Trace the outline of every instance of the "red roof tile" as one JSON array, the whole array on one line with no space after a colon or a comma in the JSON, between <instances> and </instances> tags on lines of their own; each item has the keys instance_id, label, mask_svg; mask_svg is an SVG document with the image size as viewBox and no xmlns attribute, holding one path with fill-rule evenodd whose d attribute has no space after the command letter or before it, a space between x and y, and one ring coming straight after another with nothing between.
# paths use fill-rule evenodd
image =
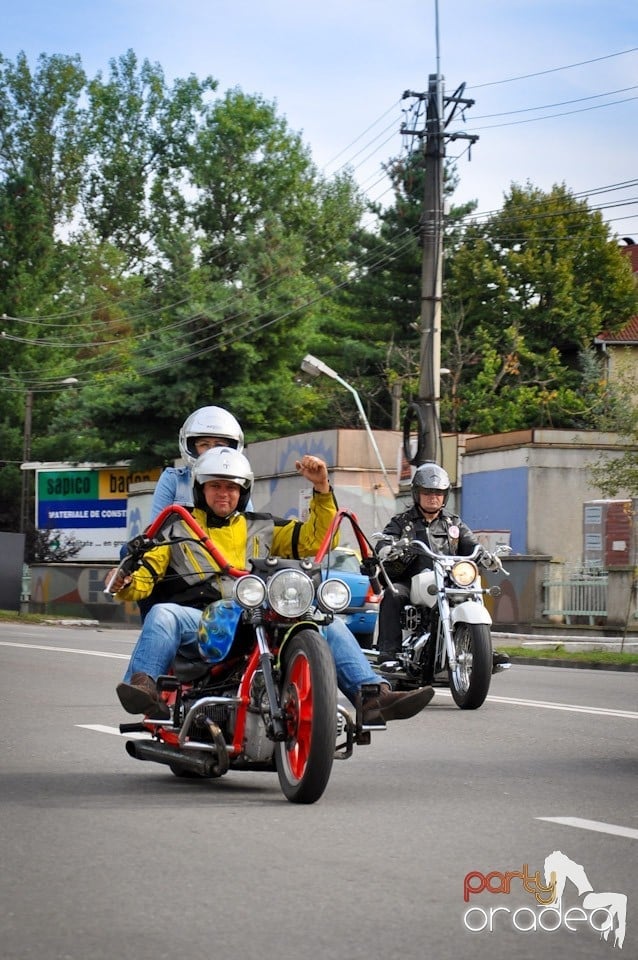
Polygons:
<instances>
[{"instance_id":1,"label":"red roof tile","mask_svg":"<svg viewBox=\"0 0 638 960\"><path fill-rule=\"evenodd\" d=\"M623 344L638 344L638 316L633 316L627 324L621 330L614 332L604 331L596 336L596 342L601 342Z\"/></svg>"}]
</instances>

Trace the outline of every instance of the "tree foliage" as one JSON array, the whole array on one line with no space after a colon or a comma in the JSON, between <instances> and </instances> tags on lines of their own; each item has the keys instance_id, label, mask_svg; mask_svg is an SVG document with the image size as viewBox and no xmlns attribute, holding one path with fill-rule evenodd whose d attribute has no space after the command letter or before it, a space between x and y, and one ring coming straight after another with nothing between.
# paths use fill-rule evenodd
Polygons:
<instances>
[{"instance_id":1,"label":"tree foliage","mask_svg":"<svg viewBox=\"0 0 638 960\"><path fill-rule=\"evenodd\" d=\"M626 259L612 240L599 212L590 212L585 201L575 199L564 186L556 186L547 195L529 185L525 188L513 186L501 210L482 224L470 224L449 258L443 330L443 362L451 371L450 387L442 411L450 429L476 433L539 426L595 428L609 398L604 378L585 376L593 364L593 337L604 329L616 330L625 325L637 307L636 287Z\"/></svg>"},{"instance_id":2,"label":"tree foliage","mask_svg":"<svg viewBox=\"0 0 638 960\"><path fill-rule=\"evenodd\" d=\"M349 172L328 179L317 170L306 144L269 101L236 88L219 95L215 78L190 76L168 84L160 65L142 61L130 49L93 78L86 77L79 58L41 55L33 68L22 53L13 63L0 56L0 308L0 443L0 525L13 530L17 524L26 395L33 396L32 460L131 461L135 468L173 461L178 427L193 408L214 402L227 406L241 421L249 441L359 421L351 395L326 377L301 390L297 373L304 353L316 353L358 390L373 427L390 427L399 404L416 398L419 380L424 165L418 150L386 164L394 196L388 207L366 206ZM441 365L448 368L441 408L444 429L474 432L500 431L544 424L594 426L614 421L617 400L607 388L591 347L597 332L617 328L637 309L633 277L601 219L562 185L545 194L529 186L512 188L501 211L482 223L471 220L475 205L451 206L446 222ZM452 198L457 174L447 169L446 192Z\"/></svg>"}]
</instances>

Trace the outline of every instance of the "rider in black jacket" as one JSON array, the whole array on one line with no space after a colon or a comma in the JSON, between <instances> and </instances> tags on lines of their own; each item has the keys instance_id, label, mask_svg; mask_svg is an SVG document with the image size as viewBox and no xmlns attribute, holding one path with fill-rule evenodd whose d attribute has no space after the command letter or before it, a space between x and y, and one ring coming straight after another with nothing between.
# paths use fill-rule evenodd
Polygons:
<instances>
[{"instance_id":1,"label":"rider in black jacket","mask_svg":"<svg viewBox=\"0 0 638 960\"><path fill-rule=\"evenodd\" d=\"M389 540L380 539L375 548L382 561L392 540L403 538L422 540L436 553L465 556L472 553L478 542L476 536L460 517L445 510L450 490L450 480L446 471L436 463L428 461L418 467L411 482L414 506L392 518L382 532ZM404 562L393 562L385 569L399 592L385 591L380 607L379 619L378 660L379 664L394 661L401 648L402 637L401 618L402 609L409 601L411 578L426 568L432 568L432 560L422 555L410 555L408 550ZM484 551L478 562L487 569L492 567L494 561L489 551Z\"/></svg>"}]
</instances>

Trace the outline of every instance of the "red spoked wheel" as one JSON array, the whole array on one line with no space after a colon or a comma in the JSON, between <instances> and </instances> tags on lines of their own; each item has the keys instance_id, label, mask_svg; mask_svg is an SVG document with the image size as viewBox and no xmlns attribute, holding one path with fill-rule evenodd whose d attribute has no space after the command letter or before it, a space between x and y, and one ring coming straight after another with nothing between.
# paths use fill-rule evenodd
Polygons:
<instances>
[{"instance_id":1,"label":"red spoked wheel","mask_svg":"<svg viewBox=\"0 0 638 960\"><path fill-rule=\"evenodd\" d=\"M337 686L334 660L324 637L317 630L303 629L287 642L282 652L283 672L281 703L286 717L287 733L285 741L276 743L275 759L279 780L283 793L289 801L297 803L313 803L322 796L330 776L334 755L337 727Z\"/></svg>"}]
</instances>

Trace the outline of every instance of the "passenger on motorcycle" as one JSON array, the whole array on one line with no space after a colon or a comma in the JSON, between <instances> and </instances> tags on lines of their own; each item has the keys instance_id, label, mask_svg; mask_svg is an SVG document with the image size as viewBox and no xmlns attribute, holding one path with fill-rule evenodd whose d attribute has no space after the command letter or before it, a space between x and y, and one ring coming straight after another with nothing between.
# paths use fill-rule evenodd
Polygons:
<instances>
[{"instance_id":1,"label":"passenger on motorcycle","mask_svg":"<svg viewBox=\"0 0 638 960\"><path fill-rule=\"evenodd\" d=\"M422 540L434 551L441 554L465 556L471 554L478 543L476 536L460 517L445 510L450 491L450 479L446 471L435 462L427 461L418 467L413 477L411 487L414 506L392 518L382 532L388 540L380 539L376 545L376 552L382 561L389 551L391 542L397 539ZM387 664L395 660L401 648L402 638L401 616L403 608L409 603L411 579L426 568L432 568L432 561L421 554L412 556L408 549L402 562L392 561L386 570L398 592L384 591L379 613L377 662ZM492 568L495 560L487 550L478 561L486 569ZM509 658L495 654L495 662L504 662Z\"/></svg>"},{"instance_id":2,"label":"passenger on motorcycle","mask_svg":"<svg viewBox=\"0 0 638 960\"><path fill-rule=\"evenodd\" d=\"M152 499L150 518L151 522L164 508L173 504L178 504L189 508L193 506L193 495L191 469L198 457L208 450L218 446L232 447L241 453L244 446L244 434L238 421L230 412L220 406L206 406L197 409L188 416L179 431L178 440L179 450L185 465L178 467L168 467L164 469L158 481ZM252 509L252 505L248 505L247 509Z\"/></svg>"},{"instance_id":3,"label":"passenger on motorcycle","mask_svg":"<svg viewBox=\"0 0 638 960\"><path fill-rule=\"evenodd\" d=\"M116 689L121 704L129 713L144 713L158 719L168 718L168 707L158 698L156 678L168 672L178 652L188 659L200 661L197 631L202 611L211 602L230 595L233 582L195 542L176 542L154 548L145 555L143 565L129 576L118 575L110 587L120 600L138 600L148 596L159 583L162 599L149 610L123 680ZM208 450L192 466L194 517L231 566L245 570L249 556L312 557L325 537L337 509L324 460L307 454L295 463L297 471L314 485L307 521L277 519L270 514L249 512L245 509L252 492L253 472L247 459L235 449L223 447ZM339 687L354 703L360 694L361 685L380 682L350 631L340 620L340 626L326 637L334 658ZM394 692L386 682L379 696L363 702L363 722L368 723L412 717L426 706L434 694L430 686L410 693ZM114 570L106 576L109 583Z\"/></svg>"}]
</instances>

